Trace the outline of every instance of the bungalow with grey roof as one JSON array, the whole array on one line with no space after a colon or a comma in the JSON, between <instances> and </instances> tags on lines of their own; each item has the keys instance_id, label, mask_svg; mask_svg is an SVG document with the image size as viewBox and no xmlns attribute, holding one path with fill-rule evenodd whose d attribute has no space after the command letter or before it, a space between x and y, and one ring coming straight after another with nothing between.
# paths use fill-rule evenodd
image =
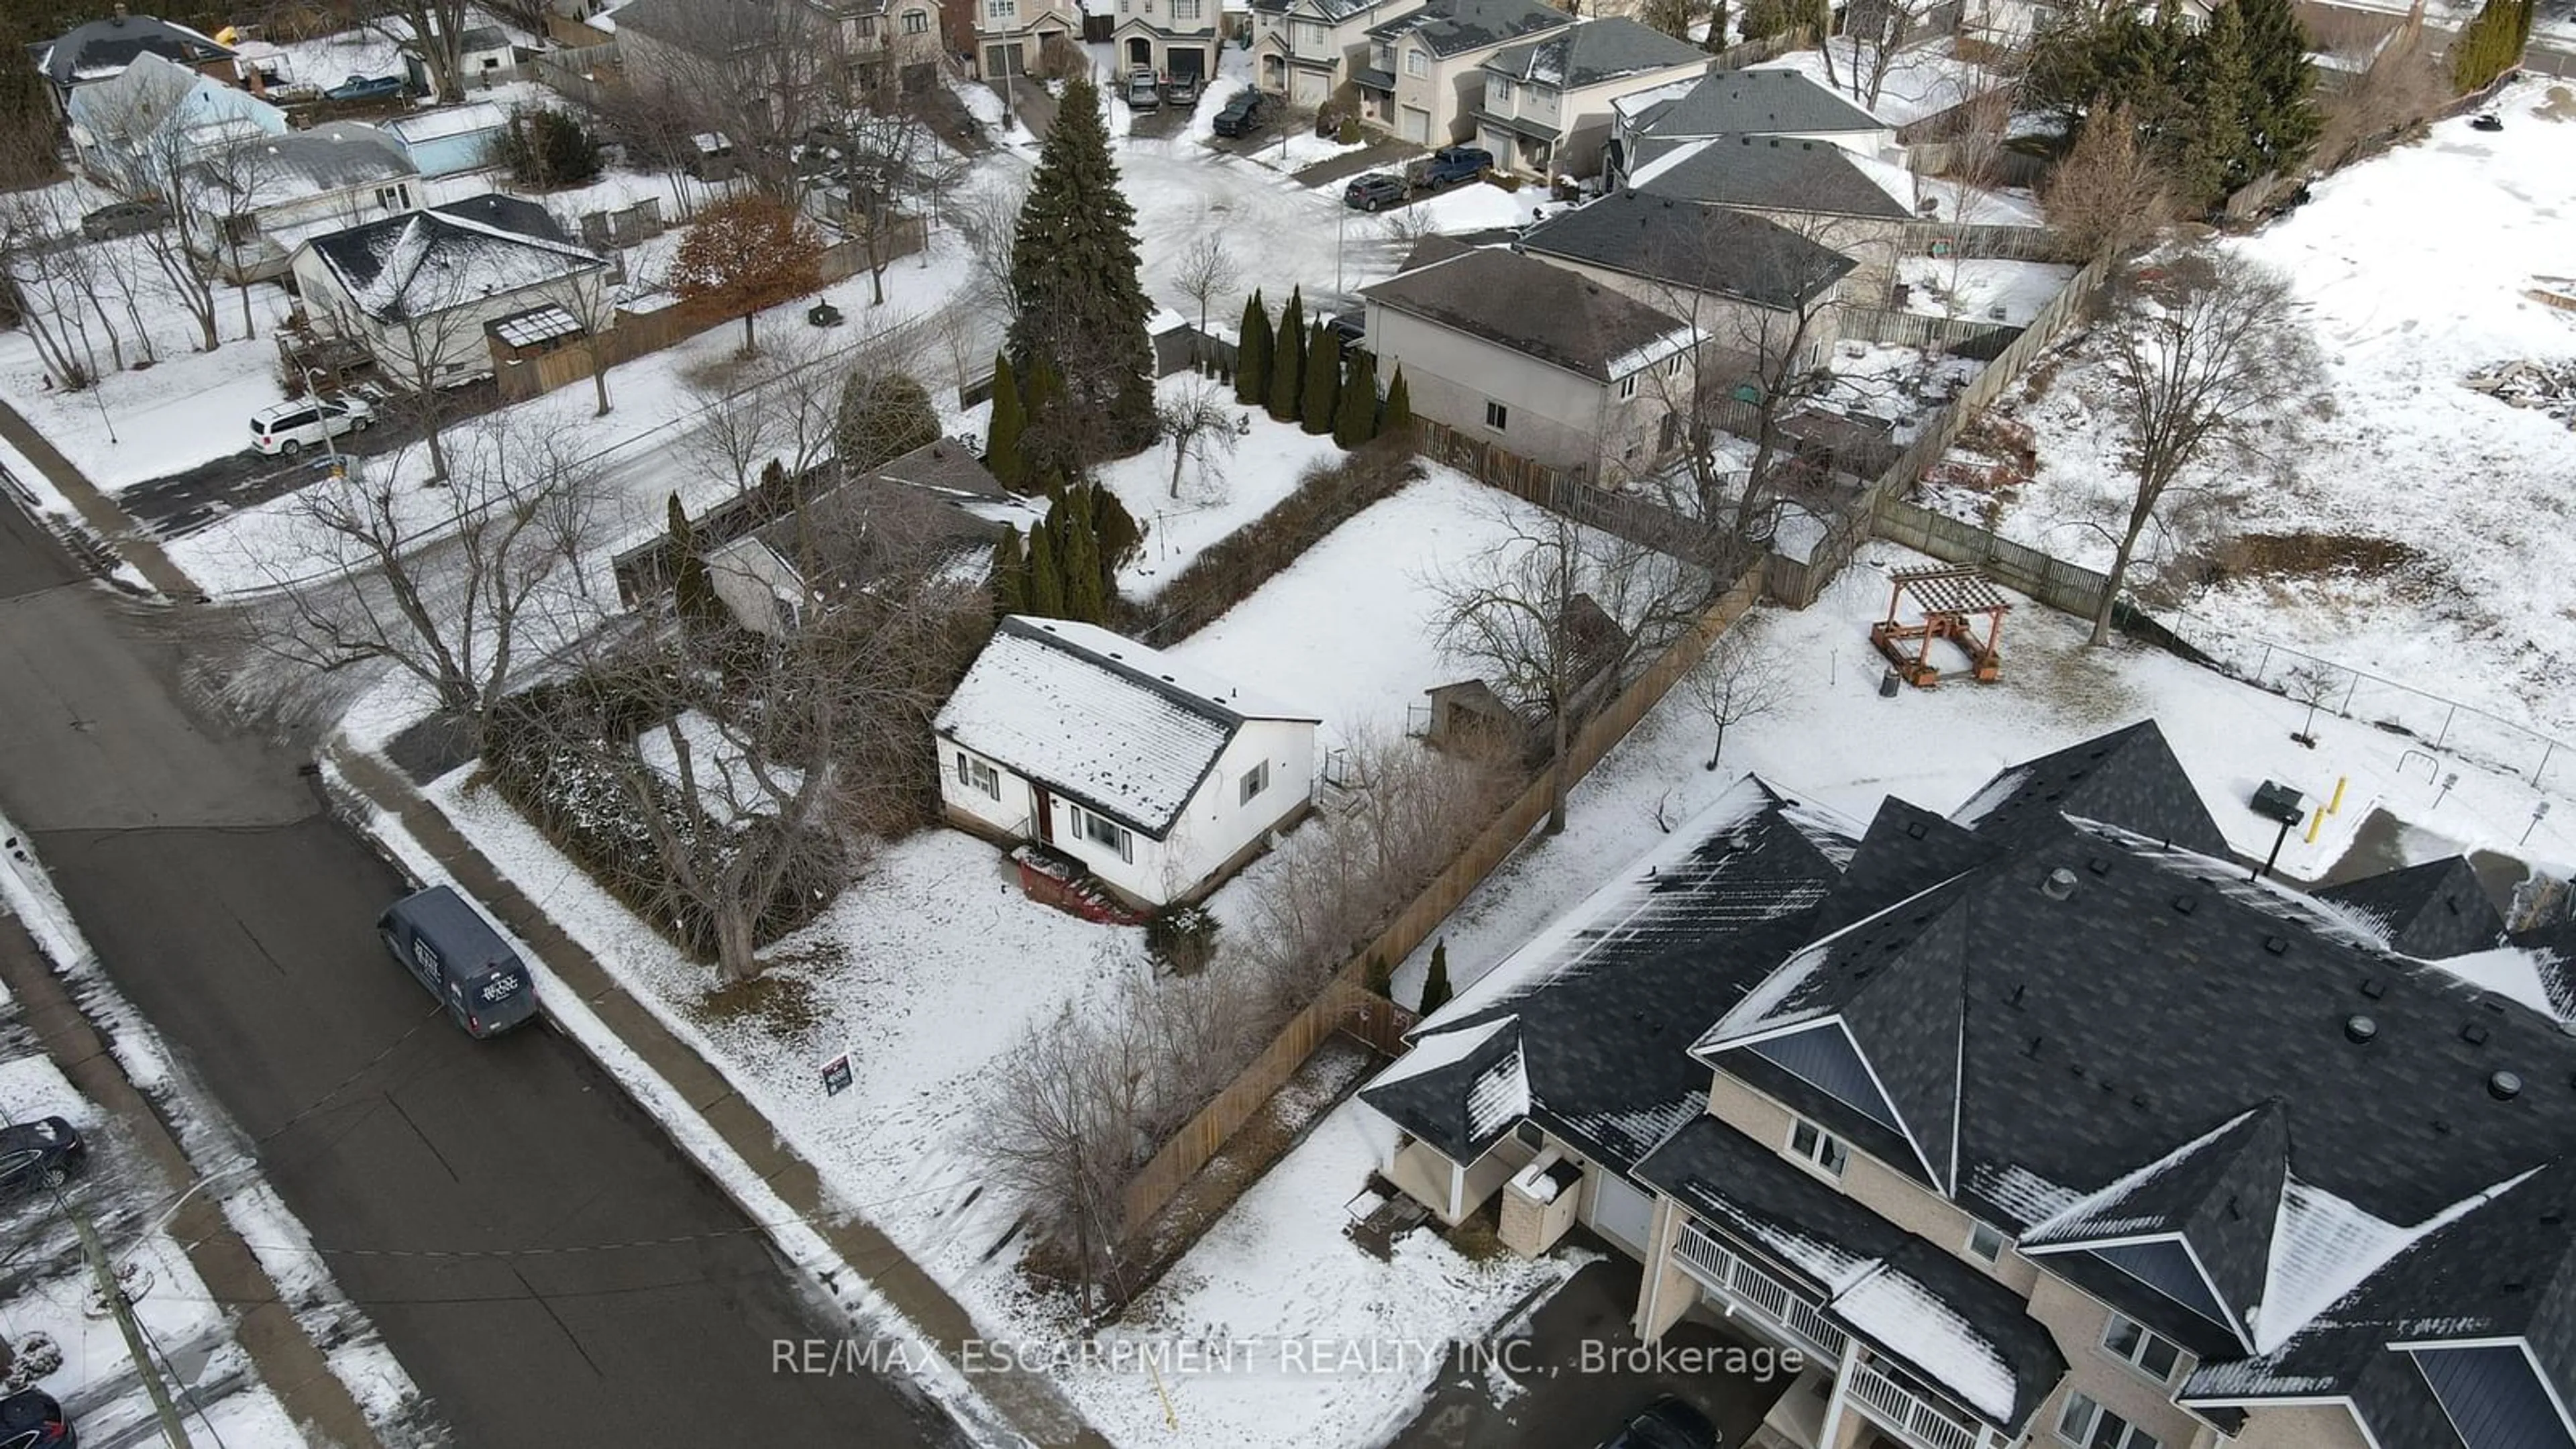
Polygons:
<instances>
[{"instance_id":1,"label":"bungalow with grey roof","mask_svg":"<svg viewBox=\"0 0 2576 1449\"><path fill-rule=\"evenodd\" d=\"M358 122L330 121L309 130L243 140L186 168L181 180L194 197L190 212L208 220L208 227L190 237L191 248L210 262L227 281L238 283L268 279L285 273L291 252L305 237L416 209L421 199L419 171L380 129Z\"/></svg>"}]
</instances>

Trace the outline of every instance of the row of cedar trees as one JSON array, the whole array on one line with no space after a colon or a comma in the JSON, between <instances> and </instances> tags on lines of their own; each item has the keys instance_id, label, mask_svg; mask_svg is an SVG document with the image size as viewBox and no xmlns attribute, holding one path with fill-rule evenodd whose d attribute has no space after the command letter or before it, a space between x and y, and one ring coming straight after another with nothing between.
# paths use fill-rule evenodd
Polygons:
<instances>
[{"instance_id":1,"label":"row of cedar trees","mask_svg":"<svg viewBox=\"0 0 2576 1449\"><path fill-rule=\"evenodd\" d=\"M1030 418L1069 403L1063 381L1043 353L1022 379L1007 353L996 357L984 462L997 481L1013 492L1050 499L1046 517L1024 536L1013 526L997 541L991 576L998 613L1025 614L1106 625L1112 621L1116 573L1141 548L1143 529L1114 493L1082 477L1078 462L1044 445L1030 432Z\"/></svg>"},{"instance_id":2,"label":"row of cedar trees","mask_svg":"<svg viewBox=\"0 0 2576 1449\"><path fill-rule=\"evenodd\" d=\"M1375 356L1357 347L1338 368L1339 336L1326 321L1304 322L1301 290L1293 289L1275 328L1258 289L1245 301L1235 379L1238 401L1248 406L1264 406L1274 420L1298 422L1309 435L1331 434L1340 446L1353 450L1383 434L1409 429L1413 421L1408 388L1400 363L1381 403L1378 393Z\"/></svg>"},{"instance_id":3,"label":"row of cedar trees","mask_svg":"<svg viewBox=\"0 0 2576 1449\"><path fill-rule=\"evenodd\" d=\"M2463 94L2481 89L2518 64L2529 39L2535 18L2536 0L2488 0L2479 13L2452 43L2449 54L2455 89Z\"/></svg>"}]
</instances>

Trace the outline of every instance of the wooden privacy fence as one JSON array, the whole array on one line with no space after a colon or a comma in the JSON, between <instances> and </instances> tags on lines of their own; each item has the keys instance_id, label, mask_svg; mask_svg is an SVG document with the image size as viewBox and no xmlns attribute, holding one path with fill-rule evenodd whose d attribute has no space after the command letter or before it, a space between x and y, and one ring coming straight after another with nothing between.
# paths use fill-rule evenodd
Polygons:
<instances>
[{"instance_id":1,"label":"wooden privacy fence","mask_svg":"<svg viewBox=\"0 0 2576 1449\"><path fill-rule=\"evenodd\" d=\"M656 352L716 327L739 322L739 314L718 299L698 298L643 312L616 307L612 324L593 345L578 344L532 358L511 360L495 354L495 379L505 402L522 401L591 377L594 365L608 367ZM844 280L868 270L867 250L861 242L851 238L823 249L817 269L824 286ZM881 242L880 255L890 260L919 251L926 241L926 227L919 218L900 218Z\"/></svg>"},{"instance_id":2,"label":"wooden privacy fence","mask_svg":"<svg viewBox=\"0 0 2576 1449\"><path fill-rule=\"evenodd\" d=\"M2043 227L1931 221L1911 221L1898 224L1895 246L1899 255L2076 263L2087 259L2079 244L2056 230Z\"/></svg>"},{"instance_id":3,"label":"wooden privacy fence","mask_svg":"<svg viewBox=\"0 0 2576 1449\"><path fill-rule=\"evenodd\" d=\"M1347 1032L1389 1056L1404 1051L1403 1033L1418 1021L1413 1013L1365 988L1370 962L1402 962L1513 852L1548 814L1554 796L1548 771L1541 771L1422 891L1346 961L1315 1000L1291 1019L1245 1070L1166 1143L1123 1189L1123 1237L1134 1237L1335 1031ZM1565 763L1569 789L1603 759L1761 596L1761 570L1748 570L1632 682L1570 739Z\"/></svg>"},{"instance_id":4,"label":"wooden privacy fence","mask_svg":"<svg viewBox=\"0 0 2576 1449\"><path fill-rule=\"evenodd\" d=\"M1991 320L1933 315L1879 308L1845 308L1840 318L1842 337L1876 343L1942 350L1952 355L1991 359L2023 331L2021 327ZM1878 460L1882 468L1890 458Z\"/></svg>"}]
</instances>

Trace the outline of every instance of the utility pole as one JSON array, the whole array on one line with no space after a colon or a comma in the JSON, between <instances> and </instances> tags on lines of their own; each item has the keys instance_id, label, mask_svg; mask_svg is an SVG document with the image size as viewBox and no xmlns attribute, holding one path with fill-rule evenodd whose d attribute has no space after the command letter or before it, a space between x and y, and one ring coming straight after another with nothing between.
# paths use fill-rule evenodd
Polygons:
<instances>
[{"instance_id":1,"label":"utility pole","mask_svg":"<svg viewBox=\"0 0 2576 1449\"><path fill-rule=\"evenodd\" d=\"M111 1309L131 1357L151 1399L169 1449L194 1449L153 1357L148 1352L121 1283L88 1216L64 1203L56 1197L80 1238L100 1292Z\"/></svg>"}]
</instances>

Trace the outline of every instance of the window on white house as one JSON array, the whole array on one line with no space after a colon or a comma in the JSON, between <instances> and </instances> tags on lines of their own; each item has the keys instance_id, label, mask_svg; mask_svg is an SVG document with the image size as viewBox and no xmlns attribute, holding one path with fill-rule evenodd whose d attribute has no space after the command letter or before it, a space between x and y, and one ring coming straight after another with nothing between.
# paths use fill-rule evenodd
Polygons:
<instances>
[{"instance_id":1,"label":"window on white house","mask_svg":"<svg viewBox=\"0 0 2576 1449\"><path fill-rule=\"evenodd\" d=\"M1176 22L1197 23L1203 18L1203 0L1173 0L1170 9L1170 18Z\"/></svg>"},{"instance_id":2,"label":"window on white house","mask_svg":"<svg viewBox=\"0 0 2576 1449\"><path fill-rule=\"evenodd\" d=\"M377 187L376 194L376 201L378 205L389 210L398 210L405 209L404 191L400 186Z\"/></svg>"},{"instance_id":3,"label":"window on white house","mask_svg":"<svg viewBox=\"0 0 2576 1449\"><path fill-rule=\"evenodd\" d=\"M1406 68L1409 75L1418 78L1428 77L1429 72L1428 56L1424 50L1417 48L1409 48L1406 53Z\"/></svg>"},{"instance_id":4,"label":"window on white house","mask_svg":"<svg viewBox=\"0 0 2576 1449\"><path fill-rule=\"evenodd\" d=\"M1498 77L1491 81L1489 103L1497 107L1507 105L1512 101L1515 91L1514 85L1510 80Z\"/></svg>"},{"instance_id":5,"label":"window on white house","mask_svg":"<svg viewBox=\"0 0 2576 1449\"><path fill-rule=\"evenodd\" d=\"M905 12L902 18L903 33L910 35L919 35L927 33L929 29L929 15L926 11L914 10Z\"/></svg>"},{"instance_id":6,"label":"window on white house","mask_svg":"<svg viewBox=\"0 0 2576 1449\"><path fill-rule=\"evenodd\" d=\"M2160 1449L2159 1441L2080 1392L2070 1394L2057 1426L2057 1435L2066 1442L2087 1449Z\"/></svg>"},{"instance_id":7,"label":"window on white house","mask_svg":"<svg viewBox=\"0 0 2576 1449\"><path fill-rule=\"evenodd\" d=\"M956 759L956 774L960 785L983 793L996 800L1000 799L999 772L994 766L960 752Z\"/></svg>"},{"instance_id":8,"label":"window on white house","mask_svg":"<svg viewBox=\"0 0 2576 1449\"><path fill-rule=\"evenodd\" d=\"M857 19L857 35L860 40L873 41L876 37L876 16L862 16Z\"/></svg>"},{"instance_id":9,"label":"window on white house","mask_svg":"<svg viewBox=\"0 0 2576 1449\"><path fill-rule=\"evenodd\" d=\"M1633 373L1620 379L1617 385L1617 396L1622 400L1633 399L1638 393L1638 375Z\"/></svg>"},{"instance_id":10,"label":"window on white house","mask_svg":"<svg viewBox=\"0 0 2576 1449\"><path fill-rule=\"evenodd\" d=\"M1673 378L1681 377L1686 361L1686 354L1677 353L1665 363L1665 376Z\"/></svg>"},{"instance_id":11,"label":"window on white house","mask_svg":"<svg viewBox=\"0 0 2576 1449\"><path fill-rule=\"evenodd\" d=\"M1266 790L1269 782L1269 765L1267 761L1262 761L1244 773L1239 780L1239 805L1247 805Z\"/></svg>"},{"instance_id":12,"label":"window on white house","mask_svg":"<svg viewBox=\"0 0 2576 1449\"><path fill-rule=\"evenodd\" d=\"M1980 1261L1990 1264L1998 1262L2006 1244L2006 1240L2002 1234L1981 1223L1973 1225L1967 1248L1970 1255Z\"/></svg>"},{"instance_id":13,"label":"window on white house","mask_svg":"<svg viewBox=\"0 0 2576 1449\"><path fill-rule=\"evenodd\" d=\"M1812 1122L1799 1118L1794 1120L1790 1140L1790 1149L1794 1155L1837 1177L1841 1176L1847 1164L1848 1152L1844 1144Z\"/></svg>"},{"instance_id":14,"label":"window on white house","mask_svg":"<svg viewBox=\"0 0 2576 1449\"><path fill-rule=\"evenodd\" d=\"M1078 807L1070 807L1075 835L1114 850L1122 862L1133 862L1133 836L1127 828L1095 813Z\"/></svg>"},{"instance_id":15,"label":"window on white house","mask_svg":"<svg viewBox=\"0 0 2576 1449\"><path fill-rule=\"evenodd\" d=\"M1495 401L1488 400L1485 405L1485 422L1488 427L1498 431L1506 430L1508 422L1508 409L1506 405Z\"/></svg>"},{"instance_id":16,"label":"window on white house","mask_svg":"<svg viewBox=\"0 0 2576 1449\"><path fill-rule=\"evenodd\" d=\"M987 14L991 19L1007 19L1016 17L1017 0L987 0Z\"/></svg>"},{"instance_id":17,"label":"window on white house","mask_svg":"<svg viewBox=\"0 0 2576 1449\"><path fill-rule=\"evenodd\" d=\"M2133 1366L2162 1383L2169 1379L2179 1359L2179 1347L2135 1321L2115 1312L2111 1315L2105 1330L2102 1346L2107 1353Z\"/></svg>"}]
</instances>

